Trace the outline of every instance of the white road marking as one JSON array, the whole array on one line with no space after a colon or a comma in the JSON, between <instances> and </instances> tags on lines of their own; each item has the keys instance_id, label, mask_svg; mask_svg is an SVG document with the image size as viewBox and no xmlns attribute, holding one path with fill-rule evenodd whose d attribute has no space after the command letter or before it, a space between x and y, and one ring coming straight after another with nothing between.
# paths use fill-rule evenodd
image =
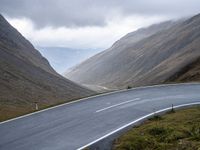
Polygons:
<instances>
[{"instance_id":1,"label":"white road marking","mask_svg":"<svg viewBox=\"0 0 200 150\"><path fill-rule=\"evenodd\" d=\"M199 85L199 83L198 83L192 82L194 83L187 83L171 84L166 84L156 85L148 86L138 87L130 89L125 89L117 91L110 92L101 94L88 97L79 99L74 101L69 102L62 104L51 107L46 109L40 110L36 112L31 113L24 115L14 118L0 122L0 125L6 123L16 120L31 116L35 114L36 114L50 110L56 108L63 106L72 104L80 102L80 101L89 100L93 98L95 98L101 96L112 95L110 94L120 93L128 91L132 91L138 89L138 90L141 89L149 88L160 87L174 86L185 85Z\"/></svg>"},{"instance_id":2,"label":"white road marking","mask_svg":"<svg viewBox=\"0 0 200 150\"><path fill-rule=\"evenodd\" d=\"M162 109L146 115L131 122L111 132L91 142L77 149L78 150L82 150L94 144L95 143L96 143L117 132L138 122L148 118L149 117L153 116L153 115L161 113L166 111L171 110L171 107L167 107L169 108ZM195 105L200 105L200 102L195 102L193 103L188 103L174 106L174 109L182 107L185 107Z\"/></svg>"},{"instance_id":3,"label":"white road marking","mask_svg":"<svg viewBox=\"0 0 200 150\"><path fill-rule=\"evenodd\" d=\"M96 113L98 113L108 109L122 105L128 103L135 101L140 100L140 98L137 98L130 100L120 103L113 105L110 106L96 111Z\"/></svg>"}]
</instances>

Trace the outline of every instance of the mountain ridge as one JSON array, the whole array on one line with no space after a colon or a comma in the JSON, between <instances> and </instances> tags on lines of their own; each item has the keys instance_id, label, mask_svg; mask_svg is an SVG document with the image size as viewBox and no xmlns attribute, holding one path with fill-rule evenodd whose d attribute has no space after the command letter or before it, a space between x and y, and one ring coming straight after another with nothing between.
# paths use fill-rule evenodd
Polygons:
<instances>
[{"instance_id":1,"label":"mountain ridge","mask_svg":"<svg viewBox=\"0 0 200 150\"><path fill-rule=\"evenodd\" d=\"M84 85L95 85L104 86L110 88L117 88L121 89L129 86L133 87L138 86L148 85L164 83L171 76L198 57L200 53L198 50L199 44L199 37L200 15L193 16L194 17L176 22L170 26L162 28L160 31L155 31L154 33L141 38L139 41L135 42L129 38L135 39L135 35L127 37L128 41L123 44L123 40L126 36L118 41L110 48L90 58L78 66L77 66L70 72L64 75L72 80ZM146 31L151 30L150 26ZM119 44L116 47L116 43L121 43ZM160 25L154 25L158 27ZM187 53L192 53L191 55ZM138 31L134 32L137 33Z\"/></svg>"}]
</instances>

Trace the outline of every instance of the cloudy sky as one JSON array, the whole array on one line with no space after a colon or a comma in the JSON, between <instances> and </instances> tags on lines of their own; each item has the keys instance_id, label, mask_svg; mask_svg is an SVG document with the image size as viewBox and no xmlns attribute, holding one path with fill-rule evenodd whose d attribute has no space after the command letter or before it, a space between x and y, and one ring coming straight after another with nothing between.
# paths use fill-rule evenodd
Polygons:
<instances>
[{"instance_id":1,"label":"cloudy sky","mask_svg":"<svg viewBox=\"0 0 200 150\"><path fill-rule=\"evenodd\" d=\"M115 41L127 33L148 25L166 20L190 16L200 12L200 0L0 0L0 13L4 15L8 21L36 46L63 46L75 48L102 48L104 49L108 47Z\"/></svg>"}]
</instances>

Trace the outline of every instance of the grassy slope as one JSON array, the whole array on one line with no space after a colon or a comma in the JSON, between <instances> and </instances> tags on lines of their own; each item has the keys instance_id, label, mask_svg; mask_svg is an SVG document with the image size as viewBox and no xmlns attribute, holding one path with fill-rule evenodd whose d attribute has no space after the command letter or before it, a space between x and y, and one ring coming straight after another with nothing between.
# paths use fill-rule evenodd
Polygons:
<instances>
[{"instance_id":1,"label":"grassy slope","mask_svg":"<svg viewBox=\"0 0 200 150\"><path fill-rule=\"evenodd\" d=\"M198 58L191 63L187 65L182 68L169 78L162 83L163 84L181 83L194 82L200 82L200 58ZM127 85L127 89L131 89L132 87L133 86Z\"/></svg>"},{"instance_id":2,"label":"grassy slope","mask_svg":"<svg viewBox=\"0 0 200 150\"><path fill-rule=\"evenodd\" d=\"M83 97L79 99L74 99L62 102L54 103L56 104L39 104L38 102L38 110L35 110L35 103L33 103L29 105L15 105L17 106L11 105L0 105L0 122L10 119L31 113L45 109L49 108L63 104L68 103L74 101L75 101L89 97L91 96L85 96L87 97ZM94 95L90 95L92 96L99 95L97 94L92 94Z\"/></svg>"},{"instance_id":3,"label":"grassy slope","mask_svg":"<svg viewBox=\"0 0 200 150\"><path fill-rule=\"evenodd\" d=\"M172 83L170 82L174 83L173 82L177 83L186 82L200 82L200 58L197 59L193 61L195 62L193 62L190 64L189 64L183 68L175 74L169 78L169 79L164 82L167 83Z\"/></svg>"},{"instance_id":4,"label":"grassy slope","mask_svg":"<svg viewBox=\"0 0 200 150\"><path fill-rule=\"evenodd\" d=\"M115 140L113 148L115 150L199 150L200 148L200 107L192 107L194 108L190 108L182 110L177 111L174 113L169 113L161 117L155 117L145 122L145 123L138 127L136 127L131 130L130 131L119 138Z\"/></svg>"},{"instance_id":5,"label":"grassy slope","mask_svg":"<svg viewBox=\"0 0 200 150\"><path fill-rule=\"evenodd\" d=\"M56 73L50 65L48 61L36 50L32 44L28 41L14 28L6 21L4 17L0 13L0 121L4 120L28 113L33 112L35 107L35 102L37 102L40 109L42 109L63 103L90 96L96 94L96 92L92 91L66 79L60 75Z\"/></svg>"}]
</instances>

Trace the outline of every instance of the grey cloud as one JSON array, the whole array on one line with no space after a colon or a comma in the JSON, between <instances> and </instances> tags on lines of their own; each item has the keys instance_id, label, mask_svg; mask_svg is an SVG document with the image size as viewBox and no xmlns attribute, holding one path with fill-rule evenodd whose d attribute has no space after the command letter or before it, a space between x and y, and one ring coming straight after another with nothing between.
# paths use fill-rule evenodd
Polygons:
<instances>
[{"instance_id":1,"label":"grey cloud","mask_svg":"<svg viewBox=\"0 0 200 150\"><path fill-rule=\"evenodd\" d=\"M116 12L122 16L126 16L135 14L137 15L150 16L155 15L170 16L171 18L175 18L194 14L200 12L200 0L138 0L0 0L0 13L4 14L10 17L16 18L25 17L30 19L34 22L37 27L42 27L50 25L55 27L58 26L66 26L70 27L85 26L102 26L106 24L106 20L108 16L112 17Z\"/></svg>"}]
</instances>

